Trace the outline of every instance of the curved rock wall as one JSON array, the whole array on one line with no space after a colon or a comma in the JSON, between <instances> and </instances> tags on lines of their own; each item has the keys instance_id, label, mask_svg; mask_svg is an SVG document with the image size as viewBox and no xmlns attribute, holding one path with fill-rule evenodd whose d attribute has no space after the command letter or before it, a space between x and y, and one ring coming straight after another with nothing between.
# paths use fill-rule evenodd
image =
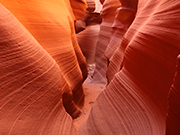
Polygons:
<instances>
[{"instance_id":1,"label":"curved rock wall","mask_svg":"<svg viewBox=\"0 0 180 135\"><path fill-rule=\"evenodd\" d=\"M99 38L98 39L96 47L95 57L96 67L95 69L93 78L92 83L99 83L106 84L107 82L106 76L107 66L108 62L107 59L104 54L107 46L109 42L111 34L111 27L114 21L114 20L116 13L117 7L118 9L121 5L122 4L118 1L120 0L105 0L103 4L102 10L101 12L102 18L102 22L100 26Z\"/></svg>"},{"instance_id":2,"label":"curved rock wall","mask_svg":"<svg viewBox=\"0 0 180 135\"><path fill-rule=\"evenodd\" d=\"M0 134L38 134L68 134L78 134L72 123L72 119L66 112L70 113L73 118L77 117L82 112L78 109L83 106L84 94L82 85L87 73L85 60L75 38L74 23L75 17L70 5L69 1L38 1L33 0L24 2L15 0L9 1L0 0L3 5L0 5L0 88ZM131 135L150 135L179 134L179 68L180 40L179 36L180 30L180 0L139 0L136 17L121 41L119 39L120 45L110 58L115 67L110 64L107 71L112 72L110 82L94 103L88 119L83 123L79 129L79 133L83 135L102 134L112 135L116 134ZM103 58L106 47L100 46L108 43L110 35L109 31L113 22L118 4L111 10L114 5L112 1L107 0L104 4L104 8L102 12L104 16L104 20L102 23L99 41L99 52L103 50L102 54ZM94 83L106 83L103 68L108 66L105 58L103 63L99 65L99 70L102 66L103 71L99 73L98 77L94 79ZM105 6L108 2L111 3L109 8ZM111 15L105 14L112 10ZM178 60L177 68L175 68L177 58ZM3 7L4 5L8 10Z\"/></svg>"},{"instance_id":3,"label":"curved rock wall","mask_svg":"<svg viewBox=\"0 0 180 135\"><path fill-rule=\"evenodd\" d=\"M106 49L105 54L105 55L108 60L108 68L106 74L108 82L109 83L112 79L114 77L115 73L117 73L121 67L120 66L120 65L116 63L117 59L121 64L120 60L121 62L123 59L122 54L122 50L119 51L121 52L116 53L117 48L119 48L120 45L124 36L124 35L130 26L134 19L137 11L137 8L138 0L134 0L128 1L124 0L120 0L120 1L122 5L121 7L117 9L116 18L115 16L114 22L112 26L110 41Z\"/></svg>"},{"instance_id":4,"label":"curved rock wall","mask_svg":"<svg viewBox=\"0 0 180 135\"><path fill-rule=\"evenodd\" d=\"M179 36L180 24L179 26L180 18L178 17L180 14L180 1L176 0L147 0L149 1L139 0L137 15L134 21L125 35L120 46L119 53L117 50L114 55L118 53L121 55L122 61L116 60L115 62L121 67L105 90L99 96L93 106L88 118L81 126L79 130L81 134L87 135L96 134L106 134L110 135L112 134L135 135L164 135L166 130L166 123L167 103L168 99L167 96L174 77L177 56L180 54L180 40Z\"/></svg>"},{"instance_id":5,"label":"curved rock wall","mask_svg":"<svg viewBox=\"0 0 180 135\"><path fill-rule=\"evenodd\" d=\"M1 66L0 73L0 135L8 135L38 135L42 134L46 135L50 135L68 134L66 135L78 134L74 126L73 126L71 117L67 114L63 106L62 101L62 90L60 70L58 64L54 60L39 44L28 32L12 14L0 4L0 68Z\"/></svg>"},{"instance_id":6,"label":"curved rock wall","mask_svg":"<svg viewBox=\"0 0 180 135\"><path fill-rule=\"evenodd\" d=\"M44 1L31 0L27 1L17 1L19 0L5 1L1 0L1 3L14 15L33 36L39 43L55 60L59 66L62 76L62 80L64 86L62 88L66 95L67 96L63 95L64 104L67 112L71 114L73 118L78 116L74 112L74 107L80 113L79 108L78 110L77 105L80 109L83 105L84 99L84 94L82 86L83 81L87 75L86 62L81 51L77 42L74 27L74 23L75 17L71 8L70 2L66 0L62 0L56 1L55 0L49 1L48 0ZM86 6L83 2L79 2L80 7L82 8L82 11L84 14ZM78 0L74 3L78 4ZM75 101L68 101L72 99ZM72 98L72 92L74 96ZM80 11L78 10L77 14ZM83 14L81 15L83 18Z\"/></svg>"},{"instance_id":7,"label":"curved rock wall","mask_svg":"<svg viewBox=\"0 0 180 135\"><path fill-rule=\"evenodd\" d=\"M176 72L174 77L174 81L171 87L171 88L168 98L169 96L168 112L166 124L166 135L176 135L180 133L180 54L177 58Z\"/></svg>"}]
</instances>

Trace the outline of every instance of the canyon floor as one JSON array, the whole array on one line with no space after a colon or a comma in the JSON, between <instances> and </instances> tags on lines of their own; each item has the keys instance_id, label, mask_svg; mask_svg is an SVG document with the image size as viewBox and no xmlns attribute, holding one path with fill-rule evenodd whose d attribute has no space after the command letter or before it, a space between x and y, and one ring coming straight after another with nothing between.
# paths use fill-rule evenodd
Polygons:
<instances>
[{"instance_id":1,"label":"canyon floor","mask_svg":"<svg viewBox=\"0 0 180 135\"><path fill-rule=\"evenodd\" d=\"M100 93L105 89L105 85L103 84L93 84L89 83L91 84L84 84L83 87L84 85L85 97L85 102L84 106L82 110L82 115L73 121L76 128L78 129L79 127L88 116L90 112L92 106L94 102Z\"/></svg>"}]
</instances>

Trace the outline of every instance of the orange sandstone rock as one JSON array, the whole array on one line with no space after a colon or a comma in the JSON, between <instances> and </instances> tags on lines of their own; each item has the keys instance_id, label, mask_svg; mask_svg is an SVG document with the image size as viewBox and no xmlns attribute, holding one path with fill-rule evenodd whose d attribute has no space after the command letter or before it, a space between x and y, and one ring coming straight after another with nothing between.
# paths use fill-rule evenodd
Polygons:
<instances>
[{"instance_id":1,"label":"orange sandstone rock","mask_svg":"<svg viewBox=\"0 0 180 135\"><path fill-rule=\"evenodd\" d=\"M114 21L114 19L116 15L116 11L121 5L120 1L118 0L107 0L105 1L104 1L101 13L102 18L102 22L100 26L99 38L98 39L96 47L95 58L96 66L93 78L92 83L97 83L106 84L107 82L106 74L108 61L104 54L106 50L106 48L109 42L111 34L111 28Z\"/></svg>"},{"instance_id":2,"label":"orange sandstone rock","mask_svg":"<svg viewBox=\"0 0 180 135\"><path fill-rule=\"evenodd\" d=\"M87 75L86 62L80 49L76 39L74 28L74 23L75 17L69 1L67 0L59 0L57 1L53 0L49 1L49 0L42 1L38 0L20 1L16 0L8 1L0 0L3 5L15 16L32 35L47 52L53 57L59 66L62 77L63 86L62 87L63 92L65 92L68 97L64 96L64 102L63 102L68 113L70 113L73 117L77 117L77 115L74 116L74 108L79 111L78 107L82 108L84 100L84 94L82 86L83 81ZM80 2L79 5L83 9L82 14L86 8L85 2ZM73 1L77 3L80 1ZM68 104L71 103L71 106ZM69 100L73 99L73 101Z\"/></svg>"},{"instance_id":3,"label":"orange sandstone rock","mask_svg":"<svg viewBox=\"0 0 180 135\"><path fill-rule=\"evenodd\" d=\"M80 134L84 135L101 134L106 134L111 135L115 134L130 135L164 135L166 132L166 119L168 95L175 73L176 59L180 52L180 40L179 36L180 30L180 24L179 26L180 18L178 17L180 14L180 0L146 0L148 1L139 0L137 15L135 19L125 35L120 46L120 49L114 55L118 53L121 55L122 61L116 60L115 62L121 67L105 90L102 92L94 103L89 116L87 120L83 123L79 129ZM178 115L178 109L174 108L175 101L179 107L179 98L177 97L172 99L174 93L178 91L179 82L177 82L179 76L175 81L175 87L177 90L173 90L170 96L170 112L173 111L173 113L169 113L169 121L167 122L167 126L168 131L175 130L175 133L178 133L179 121L172 121L180 117L178 116L173 116L174 113ZM171 132L167 133L171 135Z\"/></svg>"},{"instance_id":4,"label":"orange sandstone rock","mask_svg":"<svg viewBox=\"0 0 180 135\"><path fill-rule=\"evenodd\" d=\"M110 40L105 52L105 55L108 60L108 68L106 74L108 82L109 83L112 79L114 76L120 69L121 68L119 63L123 60L123 57L121 57L121 53L123 52L117 53L116 52L117 48L119 48L119 47L124 36L124 35L130 26L134 19L137 11L137 4L138 4L137 0L125 1L127 0L120 0L120 1L122 5L121 7L117 9L116 17L115 18L112 27ZM116 64L117 58L119 62Z\"/></svg>"},{"instance_id":5,"label":"orange sandstone rock","mask_svg":"<svg viewBox=\"0 0 180 135\"><path fill-rule=\"evenodd\" d=\"M28 32L12 14L0 4L0 134L3 135L38 135L42 134L47 135L54 135L65 134L67 135L78 134L78 133L72 123L72 119L66 112L63 106L62 101L62 90L60 70L58 64L54 60L39 44Z\"/></svg>"}]
</instances>

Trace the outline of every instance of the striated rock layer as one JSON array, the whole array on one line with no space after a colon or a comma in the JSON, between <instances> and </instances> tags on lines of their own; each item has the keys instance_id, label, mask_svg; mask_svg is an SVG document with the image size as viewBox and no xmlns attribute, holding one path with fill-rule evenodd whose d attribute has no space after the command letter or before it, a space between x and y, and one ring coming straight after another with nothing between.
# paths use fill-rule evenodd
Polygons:
<instances>
[{"instance_id":1,"label":"striated rock layer","mask_svg":"<svg viewBox=\"0 0 180 135\"><path fill-rule=\"evenodd\" d=\"M47 0L43 1L37 0L22 1L14 0L8 1L0 0L1 3L14 15L33 36L40 44L55 60L59 66L62 77L62 89L65 94L63 94L63 101L65 107L67 111L73 118L77 117L80 113L79 109L76 107L82 108L84 101L84 94L82 86L83 81L87 75L86 62L81 51L77 42L75 33L74 28L74 22L75 18L74 14L75 12L77 18L83 17L83 13L85 12L86 6L84 2L79 0L77 1L72 0L72 5L79 4L80 9L78 10L76 9L72 10L70 2L67 0L58 0L60 1L52 0L51 1ZM82 14L79 14L79 10L81 10ZM71 96L73 92L73 97Z\"/></svg>"},{"instance_id":2,"label":"striated rock layer","mask_svg":"<svg viewBox=\"0 0 180 135\"><path fill-rule=\"evenodd\" d=\"M117 7L118 9L121 5L119 1L120 0L105 0L103 4L102 10L101 12L102 18L102 22L100 26L99 38L98 39L96 47L95 58L96 66L93 78L92 83L97 83L106 84L107 82L106 76L107 66L107 59L104 54L107 46L109 42L111 34L111 27L113 23L116 13Z\"/></svg>"},{"instance_id":3,"label":"striated rock layer","mask_svg":"<svg viewBox=\"0 0 180 135\"><path fill-rule=\"evenodd\" d=\"M78 134L74 126L73 126L71 117L67 114L63 106L62 101L62 94L61 79L60 70L58 64L54 60L39 44L28 32L12 14L0 4L0 135L41 135L39 134L47 135L67 135Z\"/></svg>"},{"instance_id":4,"label":"striated rock layer","mask_svg":"<svg viewBox=\"0 0 180 135\"><path fill-rule=\"evenodd\" d=\"M174 81L169 94L169 106L168 115L166 123L166 134L169 135L176 135L180 134L180 54L177 58L177 62L176 71L174 78Z\"/></svg>"},{"instance_id":5,"label":"striated rock layer","mask_svg":"<svg viewBox=\"0 0 180 135\"><path fill-rule=\"evenodd\" d=\"M119 71L120 67L120 65L115 61L122 61L122 57L120 57L121 53L115 53L117 49L120 45L124 35L130 26L134 19L137 11L137 8L138 0L132 0L128 1L124 0L120 0L120 1L122 5L121 7L117 9L117 13L112 26L111 35L110 40L105 52L105 55L108 60L108 68L106 74L106 76L109 84L110 80L111 81L115 74L116 73ZM122 62L117 62L120 63Z\"/></svg>"},{"instance_id":6,"label":"striated rock layer","mask_svg":"<svg viewBox=\"0 0 180 135\"><path fill-rule=\"evenodd\" d=\"M88 8L85 0L70 0L70 4L72 8L74 15L76 19L81 19L83 17L86 10ZM68 4L68 1L67 2Z\"/></svg>"},{"instance_id":7,"label":"striated rock layer","mask_svg":"<svg viewBox=\"0 0 180 135\"><path fill-rule=\"evenodd\" d=\"M164 135L166 131L166 119L168 95L175 73L176 59L180 52L180 40L179 36L180 30L179 19L180 11L180 0L146 0L148 1L139 0L137 15L134 21L125 35L119 49L115 54L119 53L122 59L123 60L116 59L116 63L120 65L121 69L119 69L110 83L104 91L99 96L94 104L87 120L83 123L79 129L80 134L84 135L101 134L114 135L112 134L133 135ZM170 94L170 110L177 112L179 110L172 107L173 102L172 97L175 91ZM169 116L170 121L175 118L171 113ZM173 126L168 128L169 132L173 127ZM178 96L176 101L179 100ZM177 86L178 89L179 82Z\"/></svg>"}]
</instances>

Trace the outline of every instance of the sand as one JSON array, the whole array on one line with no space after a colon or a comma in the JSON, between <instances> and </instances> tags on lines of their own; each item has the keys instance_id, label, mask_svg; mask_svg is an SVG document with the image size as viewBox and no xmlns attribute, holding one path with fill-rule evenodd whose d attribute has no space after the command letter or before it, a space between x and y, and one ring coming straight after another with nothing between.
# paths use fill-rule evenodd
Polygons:
<instances>
[{"instance_id":1,"label":"sand","mask_svg":"<svg viewBox=\"0 0 180 135\"><path fill-rule=\"evenodd\" d=\"M79 127L88 116L90 112L92 106L94 102L100 93L105 89L105 85L103 84L84 84L83 87L84 85L85 97L85 102L84 106L82 110L82 115L78 118L73 121L76 128L78 129Z\"/></svg>"}]
</instances>

